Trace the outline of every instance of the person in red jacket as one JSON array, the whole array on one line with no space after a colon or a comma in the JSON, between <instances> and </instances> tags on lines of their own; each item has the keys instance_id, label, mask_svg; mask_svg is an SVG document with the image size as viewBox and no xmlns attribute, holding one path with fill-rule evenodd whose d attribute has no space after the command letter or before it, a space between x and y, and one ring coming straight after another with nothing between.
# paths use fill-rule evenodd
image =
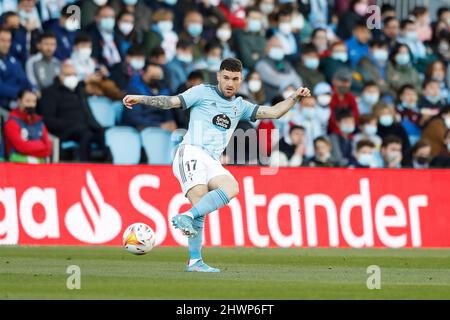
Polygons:
<instances>
[{"instance_id":1,"label":"person in red jacket","mask_svg":"<svg viewBox=\"0 0 450 320\"><path fill-rule=\"evenodd\" d=\"M52 147L47 130L43 122L42 117L35 113L37 101L37 95L31 91L26 90L19 93L18 98L18 106L10 114L5 126L5 131L6 151L9 161L17 162L40 163L44 163L51 154Z\"/></svg>"},{"instance_id":2,"label":"person in red jacket","mask_svg":"<svg viewBox=\"0 0 450 320\"><path fill-rule=\"evenodd\" d=\"M333 92L330 104L331 115L329 120L329 124L328 128L330 133L340 133L339 127L338 127L335 115L338 109L349 109L354 117L354 122L358 124L359 112L358 106L356 98L354 94L350 92L352 81L352 74L350 70L346 69L339 69L335 74L332 81L333 87Z\"/></svg>"}]
</instances>

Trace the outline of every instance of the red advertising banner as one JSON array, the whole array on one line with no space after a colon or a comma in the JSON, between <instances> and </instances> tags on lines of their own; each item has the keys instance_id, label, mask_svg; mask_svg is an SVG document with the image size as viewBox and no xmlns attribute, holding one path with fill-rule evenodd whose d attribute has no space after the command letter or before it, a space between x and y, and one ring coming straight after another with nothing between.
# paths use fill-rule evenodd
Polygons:
<instances>
[{"instance_id":1,"label":"red advertising banner","mask_svg":"<svg viewBox=\"0 0 450 320\"><path fill-rule=\"evenodd\" d=\"M267 168L255 167L228 167L240 184L240 194L225 207L208 215L205 230L205 246L291 247L450 247L450 170L412 170L300 168L280 168L276 174L267 174ZM136 166L65 164L34 165L3 163L0 167L0 244L41 245L120 245L122 234L126 227L135 222L146 223L156 230L157 244L165 246L186 245L187 239L169 224L169 218L190 208L169 166Z\"/></svg>"}]
</instances>

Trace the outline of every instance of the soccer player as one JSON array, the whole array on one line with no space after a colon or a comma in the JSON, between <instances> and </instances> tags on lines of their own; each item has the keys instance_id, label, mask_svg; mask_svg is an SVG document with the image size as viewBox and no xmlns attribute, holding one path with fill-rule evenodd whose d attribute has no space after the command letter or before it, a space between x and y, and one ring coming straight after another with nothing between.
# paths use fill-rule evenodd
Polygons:
<instances>
[{"instance_id":1,"label":"soccer player","mask_svg":"<svg viewBox=\"0 0 450 320\"><path fill-rule=\"evenodd\" d=\"M286 113L303 97L311 95L308 88L299 88L291 96L271 107L255 105L235 95L242 81L242 64L240 60L233 58L229 58L222 61L217 75L218 85L197 85L176 96L156 96L126 95L123 100L124 105L129 108L136 104L141 104L163 109L182 108L191 110L188 130L176 152L173 163L173 171L178 180L185 195L193 205L190 210L172 218L172 224L183 232L188 238L190 260L186 268L187 272L220 272L218 268L213 268L204 263L201 256L201 250L203 237L204 219L207 214L228 204L239 192L238 184L229 171L222 167L219 158L226 147L237 125L239 120L278 119Z\"/></svg>"}]
</instances>

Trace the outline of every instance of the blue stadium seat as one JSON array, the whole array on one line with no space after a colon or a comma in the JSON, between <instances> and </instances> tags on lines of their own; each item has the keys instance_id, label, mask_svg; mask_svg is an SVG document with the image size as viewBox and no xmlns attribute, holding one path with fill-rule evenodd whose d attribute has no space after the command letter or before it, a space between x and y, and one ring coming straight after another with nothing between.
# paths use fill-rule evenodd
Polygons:
<instances>
[{"instance_id":1,"label":"blue stadium seat","mask_svg":"<svg viewBox=\"0 0 450 320\"><path fill-rule=\"evenodd\" d=\"M106 97L100 96L89 96L88 99L88 103L91 111L94 117L97 121L102 127L107 128L114 126L116 122L116 113L117 108L111 100Z\"/></svg>"},{"instance_id":2,"label":"blue stadium seat","mask_svg":"<svg viewBox=\"0 0 450 320\"><path fill-rule=\"evenodd\" d=\"M172 154L175 147L175 142L171 138L171 133L163 129L156 127L151 127L144 129L141 133L142 143L148 159L148 164L171 164L172 160Z\"/></svg>"},{"instance_id":3,"label":"blue stadium seat","mask_svg":"<svg viewBox=\"0 0 450 320\"><path fill-rule=\"evenodd\" d=\"M108 145L112 154L114 164L135 164L139 163L140 159L141 151L141 140L139 134L137 130L131 127L122 126L118 126L107 129L105 133L105 140L107 147Z\"/></svg>"}]
</instances>

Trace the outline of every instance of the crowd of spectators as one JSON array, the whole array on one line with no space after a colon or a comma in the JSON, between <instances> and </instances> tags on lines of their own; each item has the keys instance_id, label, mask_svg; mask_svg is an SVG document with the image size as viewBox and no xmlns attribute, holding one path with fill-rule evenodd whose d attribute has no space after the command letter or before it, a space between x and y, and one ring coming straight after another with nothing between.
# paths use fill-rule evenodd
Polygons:
<instances>
[{"instance_id":1,"label":"crowd of spectators","mask_svg":"<svg viewBox=\"0 0 450 320\"><path fill-rule=\"evenodd\" d=\"M52 151L49 133L62 141L75 141L78 147L77 161L111 161L111 155L105 142L105 129L93 115L88 97L103 97L117 103L127 94L174 95L201 83L215 84L221 60L228 57L240 58L244 67L244 80L238 94L257 104L270 105L288 97L297 87L309 87L313 95L303 99L289 112L278 120L239 124L238 128L268 133L264 150L272 165L291 166L378 168L415 168L450 167L450 9L444 6L432 13L427 7L415 6L407 17L399 18L394 7L388 4L382 5L378 28L369 28L368 6L375 1L366 0L81 0L6 0L0 2L0 109L8 113L0 131L0 161L46 162ZM138 105L132 110L124 110L118 124L142 130L149 127L158 127L171 132L188 126L189 112L182 110L163 110ZM245 159L249 163L263 163L258 159ZM233 163L225 154L222 161Z\"/></svg>"}]
</instances>

